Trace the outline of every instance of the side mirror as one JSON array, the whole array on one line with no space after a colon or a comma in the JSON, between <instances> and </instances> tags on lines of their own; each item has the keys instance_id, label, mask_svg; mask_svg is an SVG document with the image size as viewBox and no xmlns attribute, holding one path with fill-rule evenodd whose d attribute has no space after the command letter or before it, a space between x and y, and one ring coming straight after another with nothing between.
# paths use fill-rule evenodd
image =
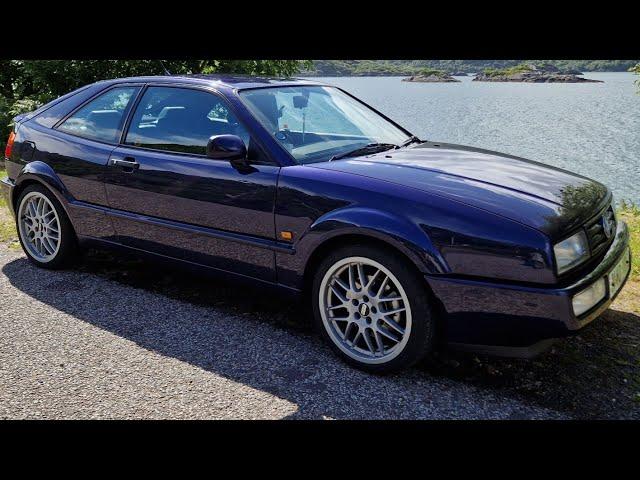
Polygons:
<instances>
[{"instance_id":1,"label":"side mirror","mask_svg":"<svg viewBox=\"0 0 640 480\"><path fill-rule=\"evenodd\" d=\"M218 135L210 137L206 149L207 157L219 160L227 160L233 162L244 163L247 159L247 150L245 145L241 138L235 135L224 134L226 135Z\"/></svg>"}]
</instances>

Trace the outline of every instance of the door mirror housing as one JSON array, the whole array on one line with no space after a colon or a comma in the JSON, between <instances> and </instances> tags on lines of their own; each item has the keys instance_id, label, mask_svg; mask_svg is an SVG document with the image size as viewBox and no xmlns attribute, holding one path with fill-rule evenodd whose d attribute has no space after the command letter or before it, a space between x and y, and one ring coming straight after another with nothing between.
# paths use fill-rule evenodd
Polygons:
<instances>
[{"instance_id":1,"label":"door mirror housing","mask_svg":"<svg viewBox=\"0 0 640 480\"><path fill-rule=\"evenodd\" d=\"M242 163L247 161L247 149L242 139L238 136L225 134L226 135L221 135L211 136L207 144L206 153L208 158L219 160L227 160L231 162L238 162Z\"/></svg>"}]
</instances>

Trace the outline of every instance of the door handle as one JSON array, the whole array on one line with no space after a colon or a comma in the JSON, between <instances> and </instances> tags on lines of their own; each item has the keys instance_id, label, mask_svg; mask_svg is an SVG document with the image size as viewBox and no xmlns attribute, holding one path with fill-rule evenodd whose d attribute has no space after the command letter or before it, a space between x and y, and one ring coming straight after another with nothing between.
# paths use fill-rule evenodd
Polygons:
<instances>
[{"instance_id":1,"label":"door handle","mask_svg":"<svg viewBox=\"0 0 640 480\"><path fill-rule=\"evenodd\" d=\"M132 157L125 157L123 158L112 158L109 160L109 164L120 168L124 170L125 172L130 173L139 168L140 164Z\"/></svg>"}]
</instances>

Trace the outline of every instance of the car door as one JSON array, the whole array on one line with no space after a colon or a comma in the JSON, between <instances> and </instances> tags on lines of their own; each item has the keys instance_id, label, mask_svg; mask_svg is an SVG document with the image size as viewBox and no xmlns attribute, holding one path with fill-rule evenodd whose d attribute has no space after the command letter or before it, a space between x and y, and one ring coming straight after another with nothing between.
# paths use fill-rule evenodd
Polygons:
<instances>
[{"instance_id":1,"label":"car door","mask_svg":"<svg viewBox=\"0 0 640 480\"><path fill-rule=\"evenodd\" d=\"M68 206L72 211L77 235L111 239L114 234L112 223L105 215L103 208L92 208L95 206L107 208L108 204L103 179L111 153L118 144L128 111L141 87L137 85L119 85L107 89L78 107L55 125L52 130L34 122L33 128L38 128L37 151L32 160L42 160L51 166L75 201Z\"/></svg>"},{"instance_id":2,"label":"car door","mask_svg":"<svg viewBox=\"0 0 640 480\"><path fill-rule=\"evenodd\" d=\"M275 239L273 211L279 167L269 162L222 97L212 92L193 88L169 86L149 86L144 92L132 115L123 144L112 152L105 183L109 204L114 213L113 220L119 242L128 246L268 281L275 281ZM211 135L234 134L243 138L250 152L251 167L239 170L227 161L210 159L205 155L207 142Z\"/></svg>"}]
</instances>

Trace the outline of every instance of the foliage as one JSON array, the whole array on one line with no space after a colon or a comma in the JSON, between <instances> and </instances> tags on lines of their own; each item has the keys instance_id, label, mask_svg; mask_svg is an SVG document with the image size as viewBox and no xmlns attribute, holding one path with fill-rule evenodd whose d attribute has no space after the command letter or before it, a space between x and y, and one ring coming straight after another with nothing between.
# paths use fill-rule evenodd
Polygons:
<instances>
[{"instance_id":1,"label":"foliage","mask_svg":"<svg viewBox=\"0 0 640 480\"><path fill-rule=\"evenodd\" d=\"M367 60L330 60L324 61L320 60L311 62L306 70L301 73L305 75L340 76L403 76L417 74L417 70L414 66L399 64L393 61Z\"/></svg>"},{"instance_id":2,"label":"foliage","mask_svg":"<svg viewBox=\"0 0 640 480\"><path fill-rule=\"evenodd\" d=\"M23 82L28 81L32 84L33 92L40 92L47 91L56 97L76 88L99 80L122 77L144 75L163 75L165 68L173 74L226 73L272 76L289 76L297 72L299 68L308 63L294 60L167 60L163 61L157 60L57 60L53 61L15 61L22 66L23 73L27 78L22 78Z\"/></svg>"},{"instance_id":3,"label":"foliage","mask_svg":"<svg viewBox=\"0 0 640 480\"><path fill-rule=\"evenodd\" d=\"M4 151L4 143L9 134L10 130L10 122L13 117L10 113L11 108L13 107L13 103L8 99L6 97L0 96L0 146L2 147L2 151Z\"/></svg>"},{"instance_id":4,"label":"foliage","mask_svg":"<svg viewBox=\"0 0 640 480\"><path fill-rule=\"evenodd\" d=\"M3 203L0 203L0 207L3 211L0 212L0 244L5 243L13 243L17 239L17 235L14 222L7 209Z\"/></svg>"},{"instance_id":5,"label":"foliage","mask_svg":"<svg viewBox=\"0 0 640 480\"><path fill-rule=\"evenodd\" d=\"M428 68L423 68L419 70L418 69L417 75L428 77L431 76L435 76L441 78L450 76L445 71Z\"/></svg>"},{"instance_id":6,"label":"foliage","mask_svg":"<svg viewBox=\"0 0 640 480\"><path fill-rule=\"evenodd\" d=\"M46 102L87 84L106 79L142 75L161 75L165 73L165 66L171 74L230 73L271 76L291 76L301 68L310 68L311 61L285 60L167 60L163 61L151 60L0 60L0 145L2 149L10 130L9 123L15 115L33 110Z\"/></svg>"},{"instance_id":7,"label":"foliage","mask_svg":"<svg viewBox=\"0 0 640 480\"><path fill-rule=\"evenodd\" d=\"M409 71L406 67L380 63L375 61L368 61L357 62L353 73L356 75L404 75Z\"/></svg>"},{"instance_id":8,"label":"foliage","mask_svg":"<svg viewBox=\"0 0 640 480\"><path fill-rule=\"evenodd\" d=\"M397 65L392 62L387 61L367 60L332 60L324 61L308 62L306 70L301 74L310 75L347 76L381 76L385 75L400 76L416 73L416 69L402 65Z\"/></svg>"},{"instance_id":9,"label":"foliage","mask_svg":"<svg viewBox=\"0 0 640 480\"><path fill-rule=\"evenodd\" d=\"M632 255L632 280L636 281L640 280L640 257L637 252L640 252L640 207L632 203L621 201L617 212L619 217L623 219L628 225L630 232L630 240Z\"/></svg>"},{"instance_id":10,"label":"foliage","mask_svg":"<svg viewBox=\"0 0 640 480\"><path fill-rule=\"evenodd\" d=\"M528 64L523 63L514 66L503 68L489 68L485 69L483 73L489 77L500 76L507 76L533 71L532 67Z\"/></svg>"},{"instance_id":11,"label":"foliage","mask_svg":"<svg viewBox=\"0 0 640 480\"><path fill-rule=\"evenodd\" d=\"M9 211L4 196L0 196L0 245L3 244L12 245L17 242L17 234L14 220ZM0 179L6 177L6 172L0 166Z\"/></svg>"},{"instance_id":12,"label":"foliage","mask_svg":"<svg viewBox=\"0 0 640 480\"><path fill-rule=\"evenodd\" d=\"M629 69L629 70L637 75L640 75L640 63L637 64ZM640 79L637 79L635 82L638 87L640 94Z\"/></svg>"}]
</instances>

